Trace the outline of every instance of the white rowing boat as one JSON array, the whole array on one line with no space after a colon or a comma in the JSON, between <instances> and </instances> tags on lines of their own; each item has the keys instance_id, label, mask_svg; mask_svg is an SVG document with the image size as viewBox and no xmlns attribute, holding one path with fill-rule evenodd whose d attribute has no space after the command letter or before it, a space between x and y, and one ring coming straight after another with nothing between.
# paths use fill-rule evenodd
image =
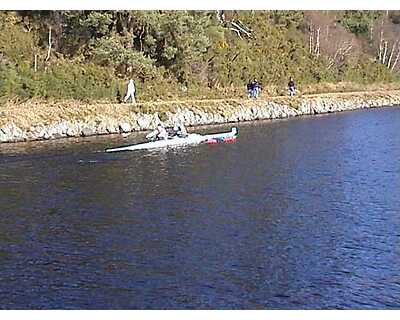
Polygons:
<instances>
[{"instance_id":1,"label":"white rowing boat","mask_svg":"<svg viewBox=\"0 0 400 320\"><path fill-rule=\"evenodd\" d=\"M127 146L104 150L107 152L111 152L130 151L147 149L162 148L170 147L175 146L190 145L194 144L207 143L211 144L221 142L230 142L235 140L238 133L237 128L233 127L231 131L227 132L207 135L196 134L196 133L189 134L185 137L174 137L167 139L154 141Z\"/></svg>"}]
</instances>

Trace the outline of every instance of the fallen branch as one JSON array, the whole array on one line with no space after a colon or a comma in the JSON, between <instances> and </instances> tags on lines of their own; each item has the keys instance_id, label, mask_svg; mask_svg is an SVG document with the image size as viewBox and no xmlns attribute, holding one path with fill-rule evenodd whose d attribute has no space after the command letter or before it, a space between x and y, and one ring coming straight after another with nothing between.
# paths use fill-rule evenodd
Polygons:
<instances>
[{"instance_id":1,"label":"fallen branch","mask_svg":"<svg viewBox=\"0 0 400 320\"><path fill-rule=\"evenodd\" d=\"M231 24L236 28L237 28L238 31L243 33L248 37L250 38L251 37L251 33L247 31L237 23L232 21Z\"/></svg>"},{"instance_id":2,"label":"fallen branch","mask_svg":"<svg viewBox=\"0 0 400 320\"><path fill-rule=\"evenodd\" d=\"M240 39L244 39L241 37L240 31L236 29L231 27L230 30L235 31L239 37Z\"/></svg>"}]
</instances>

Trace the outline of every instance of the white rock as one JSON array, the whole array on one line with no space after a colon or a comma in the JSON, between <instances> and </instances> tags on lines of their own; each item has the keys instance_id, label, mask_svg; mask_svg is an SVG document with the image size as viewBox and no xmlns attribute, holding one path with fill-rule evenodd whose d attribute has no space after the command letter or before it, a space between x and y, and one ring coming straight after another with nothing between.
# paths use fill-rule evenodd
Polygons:
<instances>
[{"instance_id":1,"label":"white rock","mask_svg":"<svg viewBox=\"0 0 400 320\"><path fill-rule=\"evenodd\" d=\"M130 124L125 122L126 123L121 123L119 127L120 131L121 132L126 133L131 132L132 129Z\"/></svg>"}]
</instances>

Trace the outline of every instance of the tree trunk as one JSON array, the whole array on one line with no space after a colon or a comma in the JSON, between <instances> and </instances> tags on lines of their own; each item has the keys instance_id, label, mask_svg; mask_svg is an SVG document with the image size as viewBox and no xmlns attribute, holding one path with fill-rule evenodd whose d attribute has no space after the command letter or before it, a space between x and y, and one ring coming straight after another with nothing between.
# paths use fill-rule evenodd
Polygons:
<instances>
[{"instance_id":1,"label":"tree trunk","mask_svg":"<svg viewBox=\"0 0 400 320\"><path fill-rule=\"evenodd\" d=\"M388 68L390 68L390 64L393 56L394 50L395 52L395 47L397 43L397 41L395 41L392 47L392 49L388 60L387 67Z\"/></svg>"},{"instance_id":2,"label":"tree trunk","mask_svg":"<svg viewBox=\"0 0 400 320\"><path fill-rule=\"evenodd\" d=\"M395 60L393 64L392 65L391 70L393 71L398 61L400 54L400 44L397 48L398 52L397 50L397 55Z\"/></svg>"},{"instance_id":3,"label":"tree trunk","mask_svg":"<svg viewBox=\"0 0 400 320\"><path fill-rule=\"evenodd\" d=\"M380 34L379 47L378 58L379 62L382 62L382 54L383 46L382 48L383 36L383 30L381 30Z\"/></svg>"},{"instance_id":4,"label":"tree trunk","mask_svg":"<svg viewBox=\"0 0 400 320\"><path fill-rule=\"evenodd\" d=\"M47 62L49 60L51 51L52 44L51 33L51 27L49 27L48 45L48 50L47 55L45 61Z\"/></svg>"},{"instance_id":5,"label":"tree trunk","mask_svg":"<svg viewBox=\"0 0 400 320\"><path fill-rule=\"evenodd\" d=\"M320 54L320 28L317 29L316 40L315 53L318 58Z\"/></svg>"},{"instance_id":6,"label":"tree trunk","mask_svg":"<svg viewBox=\"0 0 400 320\"><path fill-rule=\"evenodd\" d=\"M221 24L225 23L225 17L224 10L217 10L217 18Z\"/></svg>"},{"instance_id":7,"label":"tree trunk","mask_svg":"<svg viewBox=\"0 0 400 320\"><path fill-rule=\"evenodd\" d=\"M140 51L143 52L143 36L145 32L145 26L143 26L142 29L141 33L139 37L140 45Z\"/></svg>"},{"instance_id":8,"label":"tree trunk","mask_svg":"<svg viewBox=\"0 0 400 320\"><path fill-rule=\"evenodd\" d=\"M382 63L385 64L387 53L388 41L385 41L384 44L384 52L383 56Z\"/></svg>"}]
</instances>

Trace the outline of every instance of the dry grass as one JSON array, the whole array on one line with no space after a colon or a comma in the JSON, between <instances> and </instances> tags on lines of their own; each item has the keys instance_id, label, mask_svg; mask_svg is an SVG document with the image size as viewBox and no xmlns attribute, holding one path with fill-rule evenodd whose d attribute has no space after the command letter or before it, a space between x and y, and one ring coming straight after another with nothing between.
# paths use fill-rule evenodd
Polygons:
<instances>
[{"instance_id":1,"label":"dry grass","mask_svg":"<svg viewBox=\"0 0 400 320\"><path fill-rule=\"evenodd\" d=\"M63 121L85 120L87 122L92 122L101 121L107 119L126 119L133 116L138 113L151 113L158 112L161 116L167 112L175 112L181 108L187 108L193 110L200 110L206 112L228 113L239 105L246 106L262 105L268 102L274 102L291 106L295 108L305 99L310 99L335 98L340 99L357 98L378 98L390 95L400 96L400 92L399 88L388 86L379 90L370 91L344 92L331 92L315 94L303 94L296 97L280 96L268 96L264 95L258 100L243 98L221 99L207 99L179 100L148 102L133 104L109 104L105 103L89 104L83 104L77 101L51 102L46 102L38 100L33 100L20 104L8 103L0 108L0 126L10 122L24 129L28 129L32 126L39 125L48 125Z\"/></svg>"},{"instance_id":2,"label":"dry grass","mask_svg":"<svg viewBox=\"0 0 400 320\"><path fill-rule=\"evenodd\" d=\"M303 94L313 94L332 93L355 92L366 92L388 90L400 90L400 84L369 84L371 85L353 83L349 82L340 82L336 83L320 83L306 86L300 89Z\"/></svg>"}]
</instances>

